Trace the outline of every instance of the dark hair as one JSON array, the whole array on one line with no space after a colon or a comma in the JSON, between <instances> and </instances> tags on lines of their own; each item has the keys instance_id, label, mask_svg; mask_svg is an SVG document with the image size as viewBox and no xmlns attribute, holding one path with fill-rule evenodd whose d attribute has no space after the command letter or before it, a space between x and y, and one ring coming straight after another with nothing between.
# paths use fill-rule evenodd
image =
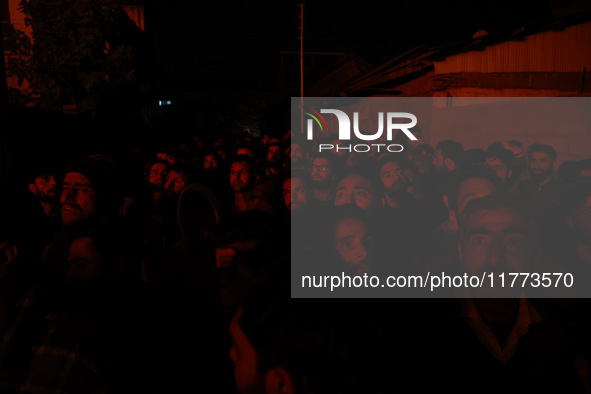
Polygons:
<instances>
[{"instance_id":1,"label":"dark hair","mask_svg":"<svg viewBox=\"0 0 591 394\"><path fill-rule=\"evenodd\" d=\"M444 140L439 142L436 146L436 150L441 150L442 156L446 159L451 159L458 168L464 165L466 155L463 146L459 142L452 140Z\"/></svg>"},{"instance_id":2,"label":"dark hair","mask_svg":"<svg viewBox=\"0 0 591 394\"><path fill-rule=\"evenodd\" d=\"M520 141L516 140L509 140L507 143L511 146L522 148L523 148L523 145Z\"/></svg>"},{"instance_id":3,"label":"dark hair","mask_svg":"<svg viewBox=\"0 0 591 394\"><path fill-rule=\"evenodd\" d=\"M341 172L336 180L335 185L336 186L344 179L351 176L359 176L368 180L372 187L375 194L375 198L379 199L379 198L383 193L383 185L377 174L373 167L366 168L366 166L361 167L357 166L355 167L348 167L342 172Z\"/></svg>"},{"instance_id":4,"label":"dark hair","mask_svg":"<svg viewBox=\"0 0 591 394\"><path fill-rule=\"evenodd\" d=\"M59 172L56 165L50 161L41 161L43 162L36 163L30 166L26 173L26 180L27 184L34 184L36 179L41 176L50 175L55 177L57 182L57 177Z\"/></svg>"},{"instance_id":5,"label":"dark hair","mask_svg":"<svg viewBox=\"0 0 591 394\"><path fill-rule=\"evenodd\" d=\"M482 179L490 181L498 191L499 187L499 182L498 178L483 168L472 168L470 169L465 169L458 172L452 177L445 192L448 198L448 205L450 210L457 211L458 207L459 187L466 181L470 179Z\"/></svg>"},{"instance_id":6,"label":"dark hair","mask_svg":"<svg viewBox=\"0 0 591 394\"><path fill-rule=\"evenodd\" d=\"M535 144L531 144L528 148L527 153L529 159L533 153L545 153L549 155L553 161L555 161L557 156L555 149L551 146L546 144L533 143Z\"/></svg>"},{"instance_id":7,"label":"dark hair","mask_svg":"<svg viewBox=\"0 0 591 394\"><path fill-rule=\"evenodd\" d=\"M502 145L498 146L493 144L488 149L486 152L486 159L491 158L495 158L499 160L509 168L513 167L514 156L512 152L506 149Z\"/></svg>"},{"instance_id":8,"label":"dark hair","mask_svg":"<svg viewBox=\"0 0 591 394\"><path fill-rule=\"evenodd\" d=\"M515 210L523 216L528 224L530 232L528 234L531 242L538 243L538 237L537 226L533 210L528 202L521 197L508 194L496 194L494 195L488 196L470 201L467 205L462 214L460 222L459 221L460 229L459 234L463 237L466 229L466 225L468 221L476 212L484 210L497 211L503 208L507 208Z\"/></svg>"},{"instance_id":9,"label":"dark hair","mask_svg":"<svg viewBox=\"0 0 591 394\"><path fill-rule=\"evenodd\" d=\"M239 155L235 156L231 163L231 164L236 163L245 163L249 164L252 173L256 173L257 171L257 164L254 158L248 155L240 154L242 155Z\"/></svg>"},{"instance_id":10,"label":"dark hair","mask_svg":"<svg viewBox=\"0 0 591 394\"><path fill-rule=\"evenodd\" d=\"M385 153L378 158L376 165L378 172L382 170L380 169L387 163L393 162L398 164L401 169L405 169L409 167L409 163L406 155L402 155L395 153Z\"/></svg>"},{"instance_id":11,"label":"dark hair","mask_svg":"<svg viewBox=\"0 0 591 394\"><path fill-rule=\"evenodd\" d=\"M465 151L465 156L466 164L469 166L481 166L484 164L486 157L486 152L481 148L473 148Z\"/></svg>"},{"instance_id":12,"label":"dark hair","mask_svg":"<svg viewBox=\"0 0 591 394\"><path fill-rule=\"evenodd\" d=\"M160 159L153 159L149 161L148 162L145 167L145 176L148 177L152 167L156 164L159 163L164 164L167 168L168 170L171 166L171 165L168 161Z\"/></svg>"}]
</instances>

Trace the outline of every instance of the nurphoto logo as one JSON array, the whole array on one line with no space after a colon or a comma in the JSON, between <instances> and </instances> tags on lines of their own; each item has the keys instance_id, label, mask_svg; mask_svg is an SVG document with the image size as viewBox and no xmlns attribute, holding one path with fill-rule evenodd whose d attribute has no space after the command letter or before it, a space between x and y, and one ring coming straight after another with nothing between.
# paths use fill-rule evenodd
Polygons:
<instances>
[{"instance_id":1,"label":"nurphoto logo","mask_svg":"<svg viewBox=\"0 0 591 394\"><path fill-rule=\"evenodd\" d=\"M385 129L387 142L393 140L394 130L403 132L410 140L417 141L417 139L409 129L413 128L417 123L417 119L415 115L405 112L378 112L378 128L376 132L372 134L367 134L359 130L359 112L353 112L353 127L351 127L351 122L349 116L343 111L335 109L320 109L320 112L308 109L304 112L308 117L306 127L308 140L313 140L315 123L322 134L328 131L328 125L322 114L331 114L336 116L338 127L338 139L341 141L350 141L352 136L352 132L357 139L365 141L375 141L381 138ZM351 152L368 152L375 149L379 152L383 149L389 152L402 152L403 146L399 144L389 144L381 143L340 145L326 144L323 143L318 146L319 151L336 149L336 151L343 150ZM395 119L406 119L411 122L401 123L395 122Z\"/></svg>"}]
</instances>

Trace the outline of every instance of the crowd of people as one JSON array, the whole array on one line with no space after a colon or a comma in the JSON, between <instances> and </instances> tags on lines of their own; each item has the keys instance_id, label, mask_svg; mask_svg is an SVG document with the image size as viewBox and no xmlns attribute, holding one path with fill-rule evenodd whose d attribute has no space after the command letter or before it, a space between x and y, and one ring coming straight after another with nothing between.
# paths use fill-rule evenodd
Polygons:
<instances>
[{"instance_id":1,"label":"crowd of people","mask_svg":"<svg viewBox=\"0 0 591 394\"><path fill-rule=\"evenodd\" d=\"M299 275L386 275L420 271L479 272L569 272L582 290L591 271L591 159L559 163L555 148L538 142L525 147L518 141L499 141L481 148L465 149L459 141L443 140L432 146L424 141L421 129L414 128L418 141L398 137L402 152L351 152L332 140L309 141L297 135L218 137L135 149L123 158L98 151L72 158L66 165L40 159L29 167L16 193L4 193L0 217L0 392L98 392L349 393L426 392L448 390L455 392L591 392L591 344L586 300L583 289L580 298L530 298L515 289L492 297L442 297L438 299L291 299L290 278ZM317 151L323 141L334 146L330 151Z\"/></svg>"}]
</instances>

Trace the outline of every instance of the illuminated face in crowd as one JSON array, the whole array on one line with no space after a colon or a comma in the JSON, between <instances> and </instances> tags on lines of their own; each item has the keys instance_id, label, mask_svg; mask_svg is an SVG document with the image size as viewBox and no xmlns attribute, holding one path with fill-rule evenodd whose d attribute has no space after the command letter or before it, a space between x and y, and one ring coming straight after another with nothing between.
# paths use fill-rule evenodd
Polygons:
<instances>
[{"instance_id":1,"label":"illuminated face in crowd","mask_svg":"<svg viewBox=\"0 0 591 394\"><path fill-rule=\"evenodd\" d=\"M351 268L356 271L359 276L369 272L369 260L371 249L372 240L369 234L366 224L359 220L351 218L344 218L336 222L334 238L334 245L338 254L344 263Z\"/></svg>"},{"instance_id":2,"label":"illuminated face in crowd","mask_svg":"<svg viewBox=\"0 0 591 394\"><path fill-rule=\"evenodd\" d=\"M307 191L304 184L300 178L295 177L285 180L283 184L283 190L284 202L288 210L297 209L301 208L307 205L308 199L307 195Z\"/></svg>"},{"instance_id":3,"label":"illuminated face in crowd","mask_svg":"<svg viewBox=\"0 0 591 394\"><path fill-rule=\"evenodd\" d=\"M529 163L530 175L535 181L542 182L550 177L552 173L553 167L554 162L552 158L548 153L542 152L533 152L529 158Z\"/></svg>"},{"instance_id":4,"label":"illuminated face in crowd","mask_svg":"<svg viewBox=\"0 0 591 394\"><path fill-rule=\"evenodd\" d=\"M165 184L165 189L167 193L171 196L178 196L187 185L187 180L186 176L175 170L171 170L168 174Z\"/></svg>"},{"instance_id":5,"label":"illuminated face in crowd","mask_svg":"<svg viewBox=\"0 0 591 394\"><path fill-rule=\"evenodd\" d=\"M30 191L35 194L38 199L42 201L51 202L57 201L58 195L57 183L53 175L47 174L35 178L34 184L30 184L29 187Z\"/></svg>"},{"instance_id":6,"label":"illuminated face in crowd","mask_svg":"<svg viewBox=\"0 0 591 394\"><path fill-rule=\"evenodd\" d=\"M462 231L458 248L460 260L468 275L480 275L484 272L490 273L509 272L517 273L522 272L534 272L534 265L539 255L539 250L533 239L533 225L516 208L502 207L496 210L483 209L474 211L467 220Z\"/></svg>"},{"instance_id":7,"label":"illuminated face in crowd","mask_svg":"<svg viewBox=\"0 0 591 394\"><path fill-rule=\"evenodd\" d=\"M291 143L290 155L291 163L293 164L297 164L302 162L304 158L304 151L301 145L296 143L292 144Z\"/></svg>"},{"instance_id":8,"label":"illuminated face in crowd","mask_svg":"<svg viewBox=\"0 0 591 394\"><path fill-rule=\"evenodd\" d=\"M60 200L62 206L61 211L62 221L64 225L72 225L88 219L96 214L96 197L95 190L89 180L82 174L75 172L70 172L66 174L63 183L63 187Z\"/></svg>"},{"instance_id":9,"label":"illuminated face in crowd","mask_svg":"<svg viewBox=\"0 0 591 394\"><path fill-rule=\"evenodd\" d=\"M349 204L354 204L365 210L370 210L376 207L377 203L374 188L370 181L361 175L353 174L344 178L337 184L334 205L337 206Z\"/></svg>"},{"instance_id":10,"label":"illuminated face in crowd","mask_svg":"<svg viewBox=\"0 0 591 394\"><path fill-rule=\"evenodd\" d=\"M401 169L399 164L395 162L385 162L380 171L380 177L381 181L384 186L386 193L391 192L402 190L404 187L403 179L404 181L404 171Z\"/></svg>"},{"instance_id":11,"label":"illuminated face in crowd","mask_svg":"<svg viewBox=\"0 0 591 394\"><path fill-rule=\"evenodd\" d=\"M219 167L219 163L214 155L209 154L204 157L203 167L206 172L212 172L216 171Z\"/></svg>"},{"instance_id":12,"label":"illuminated face in crowd","mask_svg":"<svg viewBox=\"0 0 591 394\"><path fill-rule=\"evenodd\" d=\"M276 168L281 166L282 164L282 154L283 154L280 146L276 145L273 145L268 147L266 161L272 167Z\"/></svg>"},{"instance_id":13,"label":"illuminated face in crowd","mask_svg":"<svg viewBox=\"0 0 591 394\"><path fill-rule=\"evenodd\" d=\"M504 163L500 159L493 157L488 157L484 163L485 168L490 169L501 182L504 183L511 178L512 172L510 168Z\"/></svg>"},{"instance_id":14,"label":"illuminated face in crowd","mask_svg":"<svg viewBox=\"0 0 591 394\"><path fill-rule=\"evenodd\" d=\"M329 159L325 158L315 158L312 163L310 171L312 180L315 185L325 185L329 183L332 178L333 173L331 163Z\"/></svg>"},{"instance_id":15,"label":"illuminated face in crowd","mask_svg":"<svg viewBox=\"0 0 591 394\"><path fill-rule=\"evenodd\" d=\"M230 181L233 192L244 192L250 190L251 186L254 181L254 175L251 168L250 164L246 162L235 162L231 164L230 173Z\"/></svg>"},{"instance_id":16,"label":"illuminated face in crowd","mask_svg":"<svg viewBox=\"0 0 591 394\"><path fill-rule=\"evenodd\" d=\"M165 181L167 177L168 173L168 166L163 162L157 162L152 165L149 171L148 176L148 181L150 185L155 188L164 188Z\"/></svg>"}]
</instances>

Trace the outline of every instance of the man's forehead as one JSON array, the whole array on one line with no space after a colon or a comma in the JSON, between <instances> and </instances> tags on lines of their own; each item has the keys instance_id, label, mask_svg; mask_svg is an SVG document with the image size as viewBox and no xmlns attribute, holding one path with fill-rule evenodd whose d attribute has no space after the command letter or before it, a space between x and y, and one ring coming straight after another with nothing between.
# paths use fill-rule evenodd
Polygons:
<instances>
[{"instance_id":1,"label":"man's forehead","mask_svg":"<svg viewBox=\"0 0 591 394\"><path fill-rule=\"evenodd\" d=\"M233 164L232 162L231 168L234 169L240 168L241 169L247 168L250 169L250 164L246 162L234 162Z\"/></svg>"},{"instance_id":2,"label":"man's forehead","mask_svg":"<svg viewBox=\"0 0 591 394\"><path fill-rule=\"evenodd\" d=\"M329 159L325 158L315 158L313 162L314 165L329 165L331 164Z\"/></svg>"},{"instance_id":3,"label":"man's forehead","mask_svg":"<svg viewBox=\"0 0 591 394\"><path fill-rule=\"evenodd\" d=\"M42 175L37 175L35 178L35 182L44 182L47 180L55 180L55 175L53 174L40 174Z\"/></svg>"},{"instance_id":4,"label":"man's forehead","mask_svg":"<svg viewBox=\"0 0 591 394\"><path fill-rule=\"evenodd\" d=\"M366 225L360 220L352 218L343 218L336 223L335 239L341 239L361 234L366 231Z\"/></svg>"},{"instance_id":5,"label":"man's forehead","mask_svg":"<svg viewBox=\"0 0 591 394\"><path fill-rule=\"evenodd\" d=\"M366 178L362 176L358 175L352 175L342 179L339 183L337 187L340 188L348 188L350 187L357 188L361 187L367 189L371 189L372 185L370 181Z\"/></svg>"},{"instance_id":6,"label":"man's forehead","mask_svg":"<svg viewBox=\"0 0 591 394\"><path fill-rule=\"evenodd\" d=\"M530 156L532 160L533 159L548 159L550 158L550 154L546 152L532 152Z\"/></svg>"},{"instance_id":7,"label":"man's forehead","mask_svg":"<svg viewBox=\"0 0 591 394\"><path fill-rule=\"evenodd\" d=\"M63 183L67 183L80 184L80 185L91 186L92 182L85 176L77 172L70 172L65 175Z\"/></svg>"},{"instance_id":8,"label":"man's forehead","mask_svg":"<svg viewBox=\"0 0 591 394\"><path fill-rule=\"evenodd\" d=\"M164 163L160 162L157 162L152 165L151 169L158 168L165 168L168 166Z\"/></svg>"},{"instance_id":9,"label":"man's forehead","mask_svg":"<svg viewBox=\"0 0 591 394\"><path fill-rule=\"evenodd\" d=\"M503 207L496 210L484 209L478 210L471 213L466 224L466 232L476 227L483 228L493 231L501 231L508 228L519 227L531 227L531 225L526 219L524 215L516 209L508 207Z\"/></svg>"}]
</instances>

